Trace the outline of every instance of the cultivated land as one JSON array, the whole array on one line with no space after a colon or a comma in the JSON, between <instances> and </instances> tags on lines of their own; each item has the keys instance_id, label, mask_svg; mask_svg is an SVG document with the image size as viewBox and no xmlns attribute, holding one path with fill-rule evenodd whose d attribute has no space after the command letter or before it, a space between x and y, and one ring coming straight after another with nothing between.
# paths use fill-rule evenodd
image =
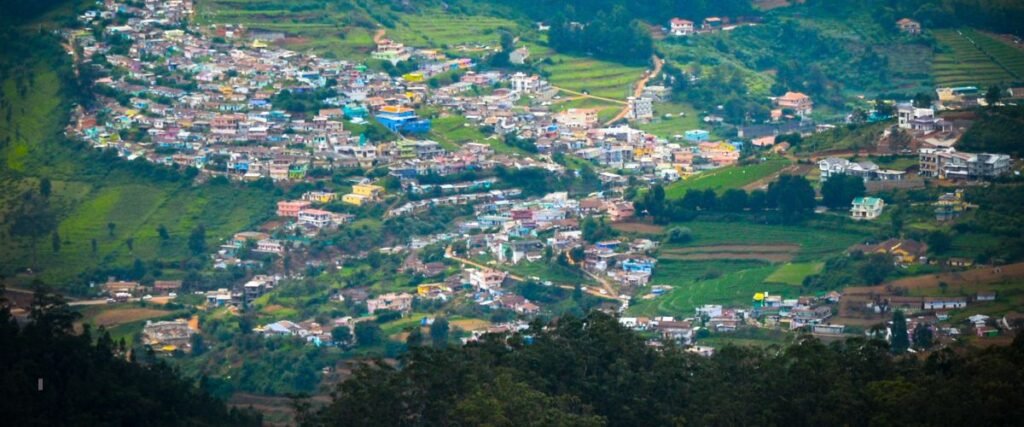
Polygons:
<instances>
[{"instance_id":1,"label":"cultivated land","mask_svg":"<svg viewBox=\"0 0 1024 427\"><path fill-rule=\"evenodd\" d=\"M942 49L936 57L933 67L933 72L937 86L952 86L977 85L984 90L987 85L1020 81L1024 72L1024 52L1009 46L980 32L969 29L960 30L934 30L935 37L942 44Z\"/></svg>"},{"instance_id":2,"label":"cultivated land","mask_svg":"<svg viewBox=\"0 0 1024 427\"><path fill-rule=\"evenodd\" d=\"M666 187L666 197L672 199L680 198L684 196L687 190L702 190L711 189L720 193L727 189L743 187L778 173L790 164L789 159L779 158L774 158L760 163L743 166L729 166L701 173L676 182Z\"/></svg>"},{"instance_id":3,"label":"cultivated land","mask_svg":"<svg viewBox=\"0 0 1024 427\"><path fill-rule=\"evenodd\" d=\"M207 245L215 245L230 234L253 225L265 218L271 204L270 194L259 191L240 191L233 185L191 187L183 183L159 181L122 167L103 165L93 151L78 147L67 141L59 134L67 117L65 100L56 64L42 55L35 61L24 64L4 77L1 86L5 103L0 108L0 118L10 114L9 126L0 126L0 140L10 139L10 143L0 149L0 178L9 190L2 211L12 208L19 192L38 188L41 177L48 177L54 185L50 203L60 221L57 230L62 241L60 252L51 251L50 235L40 237L34 250L29 239L7 239L0 247L0 269L4 274L13 275L15 266L35 265L41 279L49 283L65 283L82 273L97 268L129 268L135 259L177 261L188 257L187 240L189 233L200 224L206 228ZM157 230L161 224L168 228L169 240L160 239ZM108 227L111 222L115 225L112 236ZM96 252L92 248L93 238L96 242Z\"/></svg>"}]
</instances>

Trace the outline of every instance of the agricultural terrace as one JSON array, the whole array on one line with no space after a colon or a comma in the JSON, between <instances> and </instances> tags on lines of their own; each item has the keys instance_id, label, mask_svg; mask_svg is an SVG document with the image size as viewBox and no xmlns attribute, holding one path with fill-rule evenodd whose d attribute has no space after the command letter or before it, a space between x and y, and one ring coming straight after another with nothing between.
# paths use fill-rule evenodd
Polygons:
<instances>
[{"instance_id":1,"label":"agricultural terrace","mask_svg":"<svg viewBox=\"0 0 1024 427\"><path fill-rule=\"evenodd\" d=\"M769 177L780 172L790 164L790 160L783 158L774 158L760 163L742 166L728 166L697 174L668 185L665 189L666 197L670 199L681 198L689 190L703 190L710 189L720 192L733 188L740 188Z\"/></svg>"},{"instance_id":2,"label":"agricultural terrace","mask_svg":"<svg viewBox=\"0 0 1024 427\"><path fill-rule=\"evenodd\" d=\"M980 87L1019 80L1024 67L1024 53L988 36L969 29L963 30L938 30L934 32L936 38L943 46L942 52L937 55L933 65L933 72L937 86L953 86L976 85Z\"/></svg>"},{"instance_id":3,"label":"agricultural terrace","mask_svg":"<svg viewBox=\"0 0 1024 427\"><path fill-rule=\"evenodd\" d=\"M593 98L586 97L565 92L559 92L561 99L555 100L551 107L553 112L560 112L572 108L594 108L598 109L598 119L602 123L615 117L618 112L622 110L623 105Z\"/></svg>"},{"instance_id":4,"label":"agricultural terrace","mask_svg":"<svg viewBox=\"0 0 1024 427\"><path fill-rule=\"evenodd\" d=\"M528 44L531 54L531 61L539 61L541 70L547 74L547 78L551 85L572 91L623 101L631 94L635 83L642 78L645 67L631 66L591 58L560 54L542 45Z\"/></svg>"},{"instance_id":5,"label":"agricultural terrace","mask_svg":"<svg viewBox=\"0 0 1024 427\"><path fill-rule=\"evenodd\" d=\"M394 27L387 30L387 37L412 46L424 47L428 46L439 47L454 53L478 56L471 54L488 52L498 45L500 37L500 29L504 28L513 31L518 25L513 21L496 17L455 15L439 11L415 15L405 13Z\"/></svg>"},{"instance_id":6,"label":"agricultural terrace","mask_svg":"<svg viewBox=\"0 0 1024 427\"><path fill-rule=\"evenodd\" d=\"M253 190L241 191L234 185L184 186L180 183L156 180L132 170L125 161L108 165L92 151L82 152L61 140L57 134L63 127L61 84L53 63L42 56L37 62L18 72L5 77L0 85L5 103L0 109L0 115L11 117L12 127L0 127L0 139L9 139L9 145L0 148L0 154L5 161L0 166L0 178L7 187L24 191L38 188L41 176L50 177L53 190L49 201L58 221L59 251L52 250L49 235L38 239L34 248L29 239L12 238L0 247L0 259L7 261L2 265L35 265L42 280L52 283L66 283L81 273L97 267L129 267L137 259L147 260L179 261L190 256L187 243L190 232L201 224L205 227L207 246L259 222L272 212L272 201L269 193ZM18 200L5 194L0 213L17 206ZM162 224L168 229L168 239L162 239L157 231ZM32 74L32 78L25 78L22 72Z\"/></svg>"},{"instance_id":7,"label":"agricultural terrace","mask_svg":"<svg viewBox=\"0 0 1024 427\"><path fill-rule=\"evenodd\" d=\"M310 50L323 53L330 53L338 57L366 57L374 49L372 28L376 27L376 22L369 12L355 2L326 3L315 0L293 0L286 2L279 0L204 0L196 4L197 22L204 25L217 24L240 24L251 30L282 32L288 36L282 42L283 46L295 50Z\"/></svg>"}]
</instances>

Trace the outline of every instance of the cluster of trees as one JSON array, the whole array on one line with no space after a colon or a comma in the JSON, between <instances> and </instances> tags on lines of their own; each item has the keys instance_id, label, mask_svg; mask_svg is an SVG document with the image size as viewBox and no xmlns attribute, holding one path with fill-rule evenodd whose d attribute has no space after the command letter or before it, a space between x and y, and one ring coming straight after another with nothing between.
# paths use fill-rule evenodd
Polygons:
<instances>
[{"instance_id":1,"label":"cluster of trees","mask_svg":"<svg viewBox=\"0 0 1024 427\"><path fill-rule=\"evenodd\" d=\"M574 0L562 1L540 0L490 0L499 3L509 4L538 20L547 20L554 16L563 15L569 19L580 21L590 20L603 13L607 14L617 8L624 8L630 19L640 19L662 25L667 25L667 21L675 16L699 22L707 17L714 16L734 17L751 15L753 10L748 0L685 1L669 0L654 0L646 2L631 2L623 0Z\"/></svg>"},{"instance_id":2,"label":"cluster of trees","mask_svg":"<svg viewBox=\"0 0 1024 427\"><path fill-rule=\"evenodd\" d=\"M600 58L626 63L642 64L648 61L653 52L653 41L650 33L645 24L631 17L623 6L616 6L608 13L599 11L590 22L583 24L565 19L556 20L551 27L548 40L551 47L559 51L582 54L591 54Z\"/></svg>"},{"instance_id":3,"label":"cluster of trees","mask_svg":"<svg viewBox=\"0 0 1024 427\"><path fill-rule=\"evenodd\" d=\"M855 198L864 196L866 191L863 179L859 177L840 174L830 176L822 185L821 189L823 205L832 209L838 209L849 208L852 200Z\"/></svg>"},{"instance_id":4,"label":"cluster of trees","mask_svg":"<svg viewBox=\"0 0 1024 427\"><path fill-rule=\"evenodd\" d=\"M14 318L0 288L0 370L4 372L0 387L0 413L4 413L4 422L16 425L261 425L261 417L254 412L229 409L194 382L180 378L175 371L162 362L144 364L134 361L136 351L126 351L123 341L116 344L107 332L101 330L95 336L88 327L80 334L75 334L73 325L80 315L69 307L60 296L39 287L31 304L28 323L21 328Z\"/></svg>"},{"instance_id":5,"label":"cluster of trees","mask_svg":"<svg viewBox=\"0 0 1024 427\"><path fill-rule=\"evenodd\" d=\"M665 223L692 220L702 213L717 212L732 213L774 211L782 222L792 222L802 220L814 211L815 203L815 192L804 176L782 175L768 186L768 190L754 190L749 193L741 189L728 189L720 195L713 189L701 190L689 189L682 198L672 200L666 198L664 188L660 185L653 185L650 190L634 201L634 206L639 215L651 215L657 223Z\"/></svg>"},{"instance_id":6,"label":"cluster of trees","mask_svg":"<svg viewBox=\"0 0 1024 427\"><path fill-rule=\"evenodd\" d=\"M710 425L1016 425L1024 414L1024 396L1014 390L1024 379L1024 338L1017 338L1011 346L959 352L940 350L923 359L895 356L886 342L857 337L827 345L805 336L786 348L726 347L707 358L689 354L672 345L658 351L647 347L642 337L620 326L616 319L595 311L584 318L563 317L543 330L538 322L522 335L484 337L480 342L446 349L414 348L395 366L375 362L355 371L352 378L338 386L334 402L318 411L306 410L299 414L300 425L613 425L617 426L694 424Z\"/></svg>"},{"instance_id":7,"label":"cluster of trees","mask_svg":"<svg viewBox=\"0 0 1024 427\"><path fill-rule=\"evenodd\" d=\"M879 24L896 32L894 24L896 20L906 17L918 20L926 27L944 27L949 28L972 27L982 28L998 32L1024 35L1024 4L1015 0L911 0L901 1L877 0L864 0L840 3L824 0L808 0L804 5L811 14L836 18L841 18L864 14L875 20Z\"/></svg>"},{"instance_id":8,"label":"cluster of trees","mask_svg":"<svg viewBox=\"0 0 1024 427\"><path fill-rule=\"evenodd\" d=\"M981 118L967 130L958 144L958 148L970 152L988 152L1009 154L1015 157L1019 157L1024 154L1024 148L1020 143L1020 136L1024 131L1024 106L1007 106L998 108L979 111Z\"/></svg>"}]
</instances>

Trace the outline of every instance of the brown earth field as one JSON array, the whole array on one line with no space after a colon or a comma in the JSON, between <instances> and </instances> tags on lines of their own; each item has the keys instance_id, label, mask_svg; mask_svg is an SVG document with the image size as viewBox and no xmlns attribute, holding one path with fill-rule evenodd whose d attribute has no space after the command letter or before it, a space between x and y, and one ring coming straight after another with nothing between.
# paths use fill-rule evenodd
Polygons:
<instances>
[{"instance_id":1,"label":"brown earth field","mask_svg":"<svg viewBox=\"0 0 1024 427\"><path fill-rule=\"evenodd\" d=\"M171 313L170 311L147 308L128 308L124 309L116 309L103 311L95 316L92 321L96 326L110 326L123 324L163 316Z\"/></svg>"},{"instance_id":2,"label":"brown earth field","mask_svg":"<svg viewBox=\"0 0 1024 427\"><path fill-rule=\"evenodd\" d=\"M986 283L994 283L1024 278L1024 262L1001 266L977 268L970 270L918 276L900 279L876 286L849 287L844 290L845 294L886 294L888 289L895 288L914 289L938 287L940 282L944 282L951 286L957 286L965 284Z\"/></svg>"},{"instance_id":3,"label":"brown earth field","mask_svg":"<svg viewBox=\"0 0 1024 427\"><path fill-rule=\"evenodd\" d=\"M665 228L662 226L644 222L633 222L620 222L612 224L612 227L618 231L628 233L653 234L662 234Z\"/></svg>"}]
</instances>

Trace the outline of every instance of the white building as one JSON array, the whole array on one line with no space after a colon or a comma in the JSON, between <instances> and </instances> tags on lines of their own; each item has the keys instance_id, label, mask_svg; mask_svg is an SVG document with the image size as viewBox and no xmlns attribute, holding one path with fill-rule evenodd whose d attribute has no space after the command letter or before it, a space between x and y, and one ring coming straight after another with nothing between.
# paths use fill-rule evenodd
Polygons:
<instances>
[{"instance_id":1,"label":"white building","mask_svg":"<svg viewBox=\"0 0 1024 427\"><path fill-rule=\"evenodd\" d=\"M670 34L674 36L684 36L691 35L695 33L695 29L693 21L688 20L679 18L674 18L669 21L670 27L669 25Z\"/></svg>"},{"instance_id":2,"label":"white building","mask_svg":"<svg viewBox=\"0 0 1024 427\"><path fill-rule=\"evenodd\" d=\"M650 120L654 116L653 105L653 101L651 98L643 97L629 97L628 102L630 110L630 115L633 120Z\"/></svg>"},{"instance_id":3,"label":"white building","mask_svg":"<svg viewBox=\"0 0 1024 427\"><path fill-rule=\"evenodd\" d=\"M870 220L878 218L882 213L885 204L883 199L872 197L858 197L853 200L851 210L851 218L855 220Z\"/></svg>"}]
</instances>

